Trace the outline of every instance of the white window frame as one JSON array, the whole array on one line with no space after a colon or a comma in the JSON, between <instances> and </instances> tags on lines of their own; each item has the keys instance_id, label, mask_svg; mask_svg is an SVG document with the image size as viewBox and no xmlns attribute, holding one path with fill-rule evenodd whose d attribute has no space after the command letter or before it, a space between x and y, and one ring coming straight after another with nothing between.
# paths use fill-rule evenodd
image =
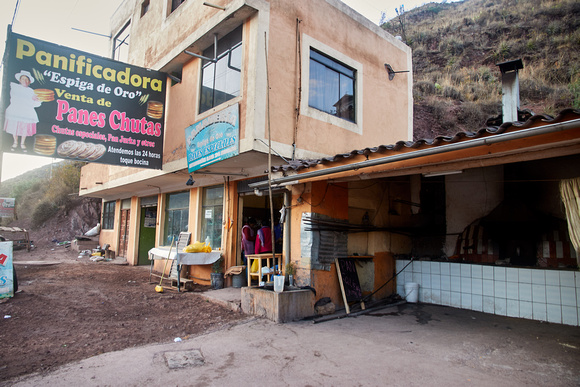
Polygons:
<instances>
[{"instance_id":1,"label":"white window frame","mask_svg":"<svg viewBox=\"0 0 580 387\"><path fill-rule=\"evenodd\" d=\"M301 102L300 111L302 115L331 124L358 134L362 134L363 122L363 65L342 53L319 41L305 34L302 35L301 59L301 66L302 70L301 81ZM351 122L342 118L335 116L309 106L310 63L310 51L312 48L332 59L344 64L356 71L355 88L355 118L356 122Z\"/></svg>"},{"instance_id":2,"label":"white window frame","mask_svg":"<svg viewBox=\"0 0 580 387\"><path fill-rule=\"evenodd\" d=\"M113 60L128 62L129 58L129 51L131 35L131 24L132 20L130 18L118 32L114 35L112 45L112 52L111 56ZM124 47L125 44L128 47ZM129 40L129 42L125 41Z\"/></svg>"}]
</instances>

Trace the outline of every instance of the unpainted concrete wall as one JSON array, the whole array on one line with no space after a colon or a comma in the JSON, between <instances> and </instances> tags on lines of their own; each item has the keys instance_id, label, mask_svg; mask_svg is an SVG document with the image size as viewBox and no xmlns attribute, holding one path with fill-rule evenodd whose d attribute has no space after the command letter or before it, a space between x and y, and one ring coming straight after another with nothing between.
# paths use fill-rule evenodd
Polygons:
<instances>
[{"instance_id":1,"label":"unpainted concrete wall","mask_svg":"<svg viewBox=\"0 0 580 387\"><path fill-rule=\"evenodd\" d=\"M445 177L446 193L446 210L447 234L444 251L447 256L453 255L454 253L458 233L462 233L465 228L474 221L486 215L498 205L500 204L504 197L504 185L503 166L496 166L494 167L478 168L465 170L462 174L449 175Z\"/></svg>"}]
</instances>

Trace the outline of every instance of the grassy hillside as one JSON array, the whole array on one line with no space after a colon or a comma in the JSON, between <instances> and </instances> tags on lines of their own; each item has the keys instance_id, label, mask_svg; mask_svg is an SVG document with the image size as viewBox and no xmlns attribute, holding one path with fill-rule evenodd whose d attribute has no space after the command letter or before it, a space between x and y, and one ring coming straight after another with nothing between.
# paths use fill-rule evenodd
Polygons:
<instances>
[{"instance_id":1,"label":"grassy hillside","mask_svg":"<svg viewBox=\"0 0 580 387\"><path fill-rule=\"evenodd\" d=\"M525 67L520 72L521 109L528 109L537 114L556 114L564 108L580 108L580 2L572 0L541 1L535 0L467 0L459 3L431 3L407 12L399 12L399 16L381 25L392 34L400 36L413 49L413 64L415 115L415 138L431 137L478 129L484 126L486 119L501 114L501 75L497 63L522 58Z\"/></svg>"}]
</instances>

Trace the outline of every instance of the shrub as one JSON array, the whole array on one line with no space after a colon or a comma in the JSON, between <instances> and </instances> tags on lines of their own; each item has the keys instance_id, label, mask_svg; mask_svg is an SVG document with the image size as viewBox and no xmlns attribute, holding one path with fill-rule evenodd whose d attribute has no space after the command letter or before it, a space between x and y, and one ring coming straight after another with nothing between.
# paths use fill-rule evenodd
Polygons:
<instances>
[{"instance_id":1,"label":"shrub","mask_svg":"<svg viewBox=\"0 0 580 387\"><path fill-rule=\"evenodd\" d=\"M11 195L18 201L22 198L26 192L32 188L33 182L31 181L25 181L18 183L13 187Z\"/></svg>"},{"instance_id":2,"label":"shrub","mask_svg":"<svg viewBox=\"0 0 580 387\"><path fill-rule=\"evenodd\" d=\"M506 60L509 56L511 52L511 47L508 42L503 41L494 52L493 56L496 61L500 61Z\"/></svg>"},{"instance_id":3,"label":"shrub","mask_svg":"<svg viewBox=\"0 0 580 387\"><path fill-rule=\"evenodd\" d=\"M501 104L486 104L467 102L462 104L461 114L458 115L459 122L467 131L476 131L484 126L487 119L498 114L501 110Z\"/></svg>"},{"instance_id":4,"label":"shrub","mask_svg":"<svg viewBox=\"0 0 580 387\"><path fill-rule=\"evenodd\" d=\"M520 96L522 100L536 101L540 101L545 99L553 92L553 88L547 85L540 81L533 79L524 78L520 80Z\"/></svg>"},{"instance_id":5,"label":"shrub","mask_svg":"<svg viewBox=\"0 0 580 387\"><path fill-rule=\"evenodd\" d=\"M575 109L580 109L580 78L573 83L572 82L569 86L570 93L572 94L572 107Z\"/></svg>"},{"instance_id":6,"label":"shrub","mask_svg":"<svg viewBox=\"0 0 580 387\"><path fill-rule=\"evenodd\" d=\"M414 84L413 89L418 95L422 96L433 95L437 93L437 90L434 84L426 81L419 81Z\"/></svg>"},{"instance_id":7,"label":"shrub","mask_svg":"<svg viewBox=\"0 0 580 387\"><path fill-rule=\"evenodd\" d=\"M58 206L67 206L70 200L69 195L78 193L78 189L80 178L80 168L85 164L81 162L69 162L65 161L60 163L59 167L53 171L53 175L48 184L46 195L46 199L54 203Z\"/></svg>"},{"instance_id":8,"label":"shrub","mask_svg":"<svg viewBox=\"0 0 580 387\"><path fill-rule=\"evenodd\" d=\"M452 37L446 39L441 42L438 49L442 52L446 52L449 55L453 56L457 56L464 52L464 43L457 38L452 36Z\"/></svg>"},{"instance_id":9,"label":"shrub","mask_svg":"<svg viewBox=\"0 0 580 387\"><path fill-rule=\"evenodd\" d=\"M48 200L44 200L35 208L32 217L32 222L35 227L39 227L51 217L55 215L58 211L58 207Z\"/></svg>"},{"instance_id":10,"label":"shrub","mask_svg":"<svg viewBox=\"0 0 580 387\"><path fill-rule=\"evenodd\" d=\"M478 77L477 81L490 82L492 83L497 82L497 78L495 76L492 72L490 68L485 66L480 66L477 71Z\"/></svg>"},{"instance_id":11,"label":"shrub","mask_svg":"<svg viewBox=\"0 0 580 387\"><path fill-rule=\"evenodd\" d=\"M453 87L445 86L443 89L443 96L454 100L462 100L462 97L461 92L454 88Z\"/></svg>"}]
</instances>

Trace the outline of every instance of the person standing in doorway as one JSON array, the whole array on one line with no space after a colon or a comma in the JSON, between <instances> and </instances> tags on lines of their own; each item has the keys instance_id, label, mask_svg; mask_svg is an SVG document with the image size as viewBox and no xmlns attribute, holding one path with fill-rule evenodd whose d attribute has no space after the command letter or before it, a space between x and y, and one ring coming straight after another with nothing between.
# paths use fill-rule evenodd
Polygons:
<instances>
[{"instance_id":1,"label":"person standing in doorway","mask_svg":"<svg viewBox=\"0 0 580 387\"><path fill-rule=\"evenodd\" d=\"M256 235L255 230L256 223L254 219L250 217L246 221L242 229L241 243L242 259L243 264L246 265L247 263L246 255L254 254L255 249L255 245Z\"/></svg>"},{"instance_id":2,"label":"person standing in doorway","mask_svg":"<svg viewBox=\"0 0 580 387\"><path fill-rule=\"evenodd\" d=\"M270 225L269 221L265 220L262 224L262 227L258 230L255 245L255 254L268 253L272 253L272 238Z\"/></svg>"}]
</instances>

